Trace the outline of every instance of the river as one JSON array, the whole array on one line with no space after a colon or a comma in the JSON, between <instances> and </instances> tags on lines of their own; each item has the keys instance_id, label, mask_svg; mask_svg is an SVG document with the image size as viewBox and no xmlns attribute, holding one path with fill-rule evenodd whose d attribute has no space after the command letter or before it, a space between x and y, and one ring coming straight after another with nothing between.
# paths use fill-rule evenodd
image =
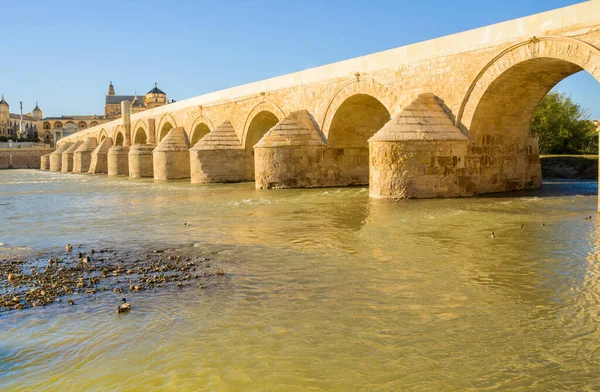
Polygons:
<instances>
[{"instance_id":1,"label":"river","mask_svg":"<svg viewBox=\"0 0 600 392\"><path fill-rule=\"evenodd\" d=\"M387 201L369 199L367 187L257 191L251 183L198 186L185 181L162 183L145 180L16 170L0 172L0 258L16 255L27 256L56 252L69 242L81 249L108 247L133 250L161 247L190 247L217 260L227 275L203 288L192 286L126 294L133 311L118 316L114 311L122 295L106 293L76 297L76 307L63 303L0 314L0 390L61 390L286 391L325 390L329 391L578 390L600 389L600 288L599 279L600 227L597 215L597 183L575 181L545 182L543 190L459 199Z\"/></svg>"}]
</instances>

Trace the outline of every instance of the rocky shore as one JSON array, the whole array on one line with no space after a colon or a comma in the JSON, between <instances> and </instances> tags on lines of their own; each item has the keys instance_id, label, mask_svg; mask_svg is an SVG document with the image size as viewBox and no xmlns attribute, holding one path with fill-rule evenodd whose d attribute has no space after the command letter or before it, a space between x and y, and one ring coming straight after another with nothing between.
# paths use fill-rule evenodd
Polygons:
<instances>
[{"instance_id":1,"label":"rocky shore","mask_svg":"<svg viewBox=\"0 0 600 392\"><path fill-rule=\"evenodd\" d=\"M203 289L202 284L225 276L224 271L213 263L210 258L197 255L192 249L158 249L140 252L113 250L115 249L85 250L77 248L70 252L58 252L44 257L28 258L5 258L0 260L1 269L0 282L0 312L15 309L20 310L64 301L75 306L77 295L94 295L98 293L110 291L118 294L170 287L183 287L196 280L200 280L199 285Z\"/></svg>"}]
</instances>

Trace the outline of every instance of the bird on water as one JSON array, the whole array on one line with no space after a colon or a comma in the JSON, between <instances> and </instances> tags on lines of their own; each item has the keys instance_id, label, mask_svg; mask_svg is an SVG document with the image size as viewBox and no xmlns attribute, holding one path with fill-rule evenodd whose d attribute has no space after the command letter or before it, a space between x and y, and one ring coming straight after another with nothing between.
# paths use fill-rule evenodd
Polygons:
<instances>
[{"instance_id":1,"label":"bird on water","mask_svg":"<svg viewBox=\"0 0 600 392\"><path fill-rule=\"evenodd\" d=\"M492 232L491 237L491 238L495 238L496 236L494 232Z\"/></svg>"},{"instance_id":2,"label":"bird on water","mask_svg":"<svg viewBox=\"0 0 600 392\"><path fill-rule=\"evenodd\" d=\"M117 314L128 312L131 308L131 305L128 303L127 302L125 298L123 298L122 301L123 302L117 309Z\"/></svg>"},{"instance_id":3,"label":"bird on water","mask_svg":"<svg viewBox=\"0 0 600 392\"><path fill-rule=\"evenodd\" d=\"M67 252L71 252L73 248L70 244L67 244L65 247L65 248Z\"/></svg>"}]
</instances>

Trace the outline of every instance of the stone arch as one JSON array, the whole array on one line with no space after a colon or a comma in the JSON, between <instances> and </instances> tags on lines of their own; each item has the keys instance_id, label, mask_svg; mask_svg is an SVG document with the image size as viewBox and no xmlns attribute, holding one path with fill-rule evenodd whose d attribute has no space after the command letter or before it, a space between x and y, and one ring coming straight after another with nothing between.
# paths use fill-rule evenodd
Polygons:
<instances>
[{"instance_id":1,"label":"stone arch","mask_svg":"<svg viewBox=\"0 0 600 392\"><path fill-rule=\"evenodd\" d=\"M149 139L148 128L146 124L143 120L138 120L132 128L133 134L133 145L142 144L147 144Z\"/></svg>"},{"instance_id":2,"label":"stone arch","mask_svg":"<svg viewBox=\"0 0 600 392\"><path fill-rule=\"evenodd\" d=\"M104 140L107 136L106 130L102 129L101 130L98 137L98 141L99 143Z\"/></svg>"},{"instance_id":3,"label":"stone arch","mask_svg":"<svg viewBox=\"0 0 600 392\"><path fill-rule=\"evenodd\" d=\"M320 125L323 132L327 139L329 139L329 133L333 119L340 108L348 98L359 94L368 95L376 99L387 109L391 116L397 114L393 111L401 108L396 108L397 98L389 88L372 78L364 78L358 77L357 79L344 83L334 94L330 100Z\"/></svg>"},{"instance_id":4,"label":"stone arch","mask_svg":"<svg viewBox=\"0 0 600 392\"><path fill-rule=\"evenodd\" d=\"M570 37L550 36L534 37L528 40L517 43L505 49L484 66L471 84L461 104L456 120L456 125L461 127L468 132L476 110L484 95L495 81L508 70L523 63L539 59L538 65L543 63L548 68L559 67L564 69L568 73L563 73L562 78L552 85L548 91L561 80L584 69L591 74L596 80L600 81L600 50L591 44ZM564 67L568 63L572 64L571 70ZM554 80L546 81L547 85ZM533 62L528 65L535 65Z\"/></svg>"},{"instance_id":5,"label":"stone arch","mask_svg":"<svg viewBox=\"0 0 600 392\"><path fill-rule=\"evenodd\" d=\"M54 122L54 128L62 128L62 122L58 121Z\"/></svg>"},{"instance_id":6,"label":"stone arch","mask_svg":"<svg viewBox=\"0 0 600 392\"><path fill-rule=\"evenodd\" d=\"M43 124L43 128L44 130L48 130L51 129L51 125L50 122L46 121Z\"/></svg>"},{"instance_id":7,"label":"stone arch","mask_svg":"<svg viewBox=\"0 0 600 392\"><path fill-rule=\"evenodd\" d=\"M175 120L172 115L171 115L167 113L161 119L157 128L156 129L157 134L155 139L159 142L162 140L171 129L177 127L176 121Z\"/></svg>"},{"instance_id":8,"label":"stone arch","mask_svg":"<svg viewBox=\"0 0 600 392\"><path fill-rule=\"evenodd\" d=\"M529 39L507 47L485 65L472 82L463 100L455 123L470 139L467 161L472 167L475 193L483 193L536 188L541 187L541 170L537 137L530 134L530 125L535 109L546 94L560 81L585 69L600 82L600 51L594 46L574 38L549 36Z\"/></svg>"},{"instance_id":9,"label":"stone arch","mask_svg":"<svg viewBox=\"0 0 600 392\"><path fill-rule=\"evenodd\" d=\"M82 121L78 122L78 127L81 128L86 128L87 126L86 122L85 121Z\"/></svg>"},{"instance_id":10,"label":"stone arch","mask_svg":"<svg viewBox=\"0 0 600 392\"><path fill-rule=\"evenodd\" d=\"M283 111L276 105L270 102L265 101L255 106L251 111L247 118L244 130L243 144L245 148L245 176L247 181L253 181L255 176L254 145L263 137L265 133L285 117Z\"/></svg>"},{"instance_id":11,"label":"stone arch","mask_svg":"<svg viewBox=\"0 0 600 392\"><path fill-rule=\"evenodd\" d=\"M93 127L98 125L100 124L96 121L92 121L90 125L90 127Z\"/></svg>"},{"instance_id":12,"label":"stone arch","mask_svg":"<svg viewBox=\"0 0 600 392\"><path fill-rule=\"evenodd\" d=\"M259 113L264 111L272 113L276 118L280 121L286 116L279 106L269 101L263 101L255 106L250 112L246 118L244 125L242 137L242 144L245 145L247 144L247 140L248 133L251 123L254 119Z\"/></svg>"},{"instance_id":13,"label":"stone arch","mask_svg":"<svg viewBox=\"0 0 600 392\"><path fill-rule=\"evenodd\" d=\"M123 146L124 144L124 136L123 134L120 130L116 132L115 137L115 146Z\"/></svg>"},{"instance_id":14,"label":"stone arch","mask_svg":"<svg viewBox=\"0 0 600 392\"><path fill-rule=\"evenodd\" d=\"M148 138L147 131L141 126L139 126L134 132L134 140L133 144L136 145L142 145L147 144L148 140Z\"/></svg>"},{"instance_id":15,"label":"stone arch","mask_svg":"<svg viewBox=\"0 0 600 392\"><path fill-rule=\"evenodd\" d=\"M200 115L200 116L196 118L189 129L190 131L189 139L190 141L190 147L194 146L199 140L214 129L213 123L209 118L204 115Z\"/></svg>"},{"instance_id":16,"label":"stone arch","mask_svg":"<svg viewBox=\"0 0 600 392\"><path fill-rule=\"evenodd\" d=\"M369 145L368 140L390 120L391 116L387 108L376 98L366 93L358 93L348 97L338 106L329 126L329 133L327 143L329 156L339 185L348 185L369 184Z\"/></svg>"}]
</instances>

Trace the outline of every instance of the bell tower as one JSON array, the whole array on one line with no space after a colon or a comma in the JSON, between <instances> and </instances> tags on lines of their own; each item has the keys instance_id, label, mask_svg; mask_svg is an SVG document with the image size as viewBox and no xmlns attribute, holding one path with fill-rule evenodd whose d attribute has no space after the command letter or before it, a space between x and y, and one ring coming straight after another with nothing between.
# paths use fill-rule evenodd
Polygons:
<instances>
[{"instance_id":1,"label":"bell tower","mask_svg":"<svg viewBox=\"0 0 600 392\"><path fill-rule=\"evenodd\" d=\"M112 83L112 81L110 81L108 92L108 96L115 96L115 92L114 87Z\"/></svg>"}]
</instances>

